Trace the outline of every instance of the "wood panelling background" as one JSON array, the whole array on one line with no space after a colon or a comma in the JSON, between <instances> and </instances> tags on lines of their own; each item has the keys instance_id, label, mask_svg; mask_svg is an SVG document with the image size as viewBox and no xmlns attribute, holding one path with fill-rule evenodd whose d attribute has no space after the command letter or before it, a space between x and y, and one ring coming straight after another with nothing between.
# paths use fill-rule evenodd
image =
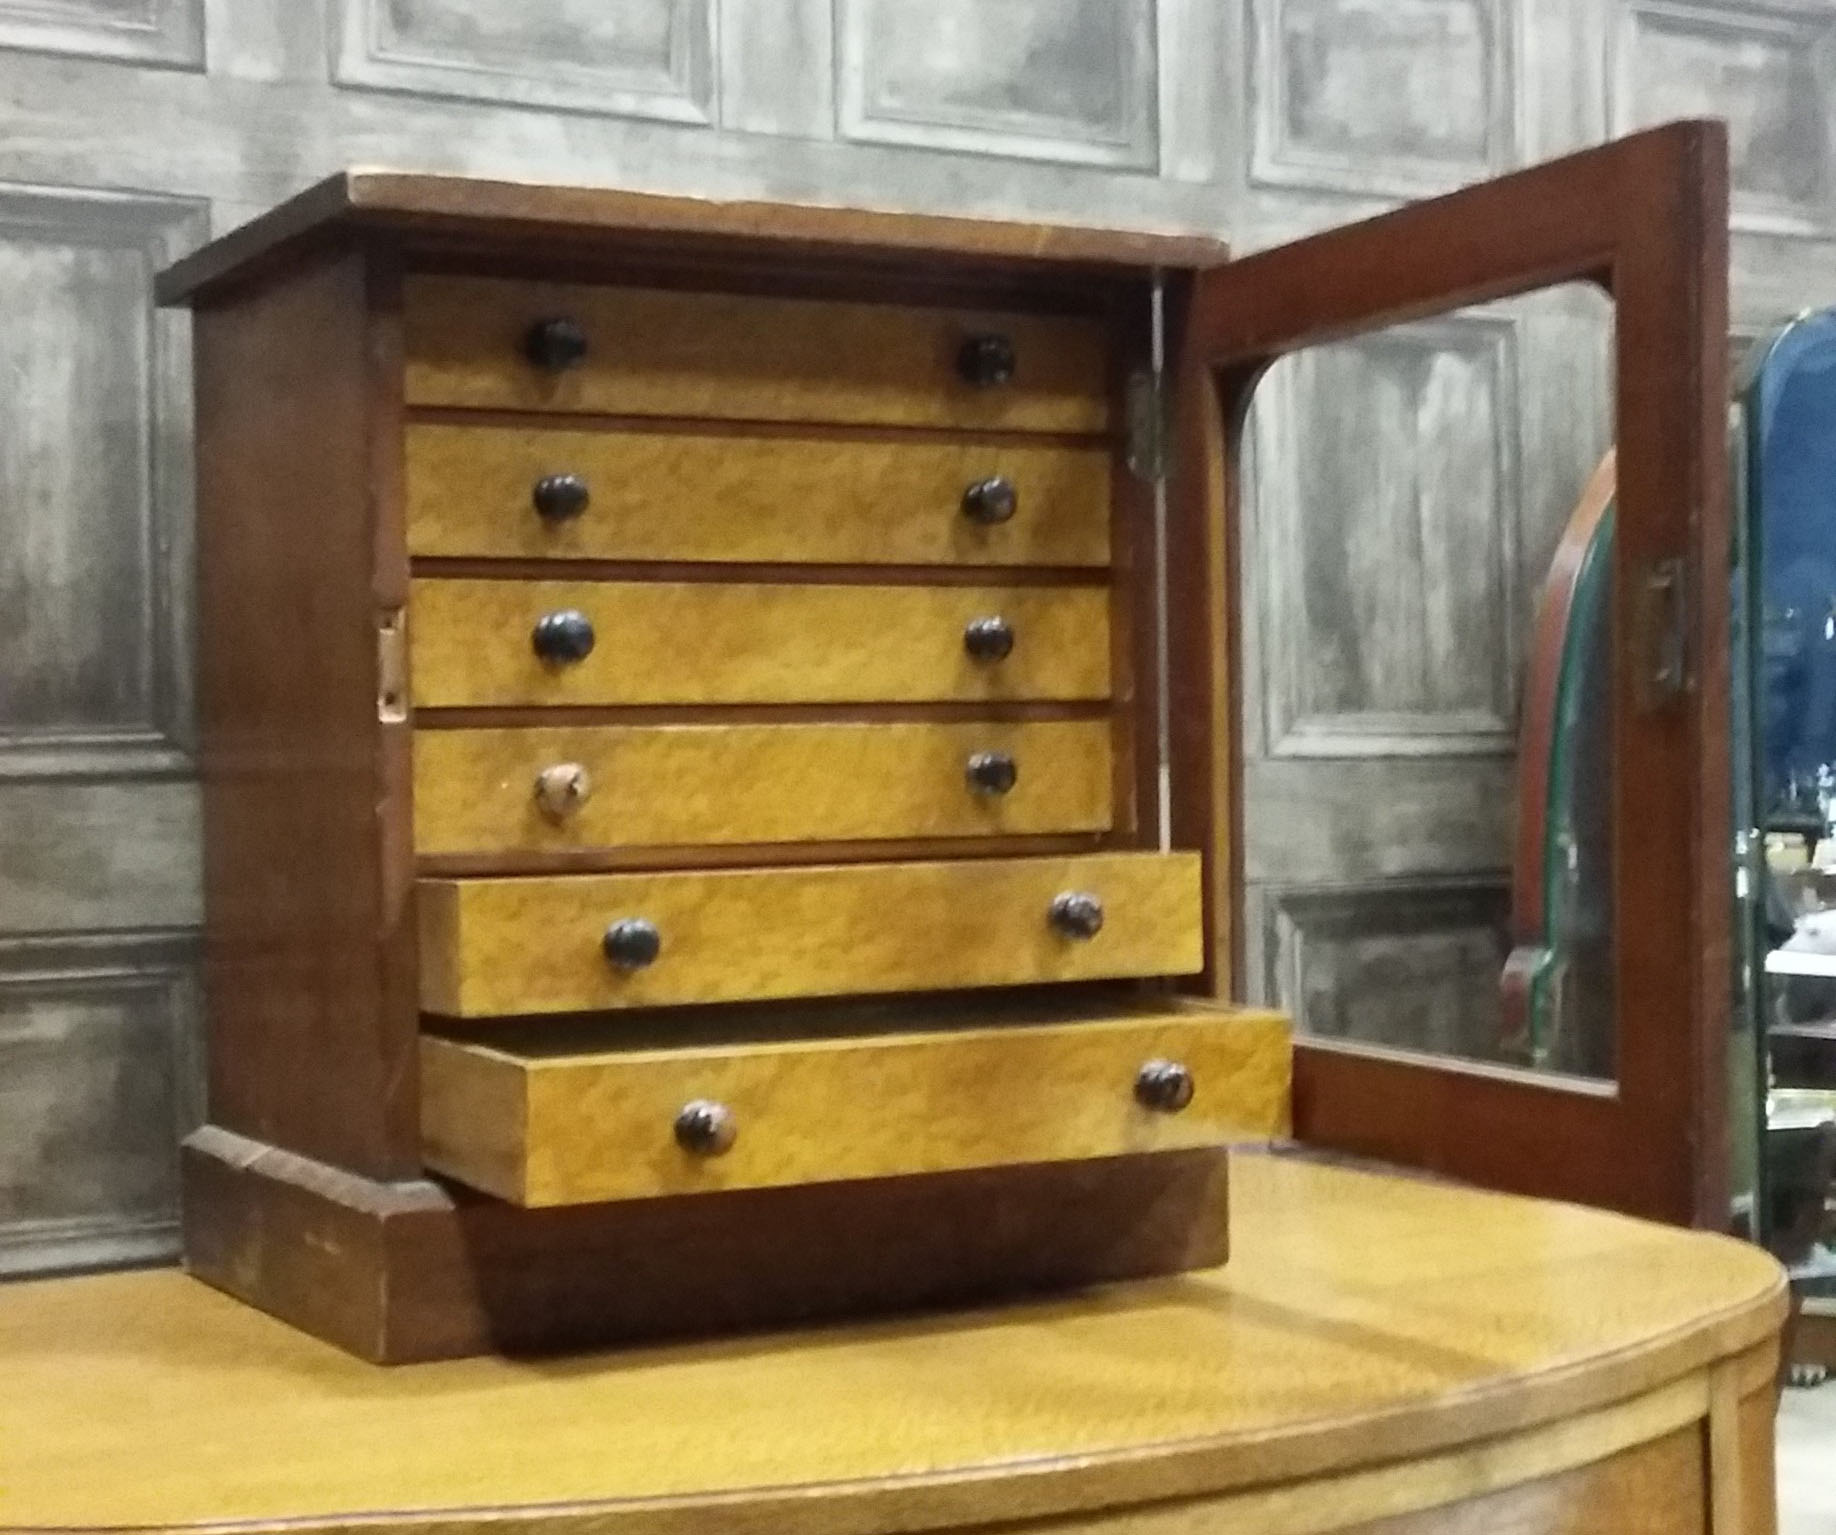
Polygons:
<instances>
[{"instance_id":1,"label":"wood panelling background","mask_svg":"<svg viewBox=\"0 0 1836 1535\"><path fill-rule=\"evenodd\" d=\"M1299 353L1273 367L1252 401L1242 554L1245 646L1242 742L1247 755L1246 976L1255 996L1286 1006L1309 1032L1485 1059L1500 1057L1499 975L1506 953L1508 861L1515 816L1515 745L1529 637L1542 577L1586 475L1613 438L1612 302L1601 290L1577 283Z\"/></svg>"},{"instance_id":2,"label":"wood panelling background","mask_svg":"<svg viewBox=\"0 0 1836 1535\"><path fill-rule=\"evenodd\" d=\"M0 618L0 1272L141 1259L172 1251L174 1127L192 1117L198 863L189 720L190 532L187 322L149 310L147 277L161 262L341 166L360 164L856 205L1205 231L1253 249L1682 113L1724 113L1734 124L1736 328L1836 296L1836 6L1821 0L603 0L0 0ZM1322 1028L1466 1040L1503 888L1521 623L1547 553L1605 429L1596 388L1603 319L1557 299L1437 321L1299 362L1257 409L1253 519L1245 540L1251 986ZM1388 469L1379 496L1356 470L1380 450ZM1392 1018L1361 998L1379 984L1396 986Z\"/></svg>"}]
</instances>

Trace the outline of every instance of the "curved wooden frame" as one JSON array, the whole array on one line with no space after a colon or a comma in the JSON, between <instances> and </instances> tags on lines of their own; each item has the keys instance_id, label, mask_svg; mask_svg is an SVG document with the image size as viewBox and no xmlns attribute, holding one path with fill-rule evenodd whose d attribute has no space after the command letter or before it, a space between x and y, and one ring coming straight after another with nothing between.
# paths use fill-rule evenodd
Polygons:
<instances>
[{"instance_id":1,"label":"curved wooden frame","mask_svg":"<svg viewBox=\"0 0 1836 1535\"><path fill-rule=\"evenodd\" d=\"M1546 857L1552 773L1564 654L1579 583L1600 524L1614 502L1617 486L1617 451L1609 450L1589 479L1555 550L1539 601L1526 672L1519 737L1517 814L1510 917L1512 949L1500 982L1503 1043L1507 1051L1529 1039L1534 982L1551 950L1547 926Z\"/></svg>"}]
</instances>

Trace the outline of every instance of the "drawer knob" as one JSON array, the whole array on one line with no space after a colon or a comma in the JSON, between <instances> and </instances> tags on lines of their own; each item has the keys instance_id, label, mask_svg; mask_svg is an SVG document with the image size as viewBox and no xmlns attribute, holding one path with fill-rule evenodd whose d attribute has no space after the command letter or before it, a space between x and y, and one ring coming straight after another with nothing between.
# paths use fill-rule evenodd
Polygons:
<instances>
[{"instance_id":1,"label":"drawer knob","mask_svg":"<svg viewBox=\"0 0 1836 1535\"><path fill-rule=\"evenodd\" d=\"M963 515L976 524L990 526L1007 522L1015 515L1017 508L1017 491L1011 480L1004 476L996 475L976 481L966 488L961 502Z\"/></svg>"},{"instance_id":2,"label":"drawer knob","mask_svg":"<svg viewBox=\"0 0 1836 1535\"><path fill-rule=\"evenodd\" d=\"M970 336L964 340L958 352L957 363L958 372L965 381L978 388L996 387L1010 381L1016 369L1016 355L1012 339L1001 333L984 333Z\"/></svg>"},{"instance_id":3,"label":"drawer knob","mask_svg":"<svg viewBox=\"0 0 1836 1535\"><path fill-rule=\"evenodd\" d=\"M730 1150L737 1138L737 1126L734 1114L726 1105L710 1100L693 1100L679 1111L674 1123L674 1135L679 1147L693 1155L718 1156Z\"/></svg>"},{"instance_id":4,"label":"drawer knob","mask_svg":"<svg viewBox=\"0 0 1836 1535\"><path fill-rule=\"evenodd\" d=\"M536 482L532 494L534 508L543 520L552 523L566 522L579 517L587 510L590 502L590 491L586 480L573 474L547 475Z\"/></svg>"},{"instance_id":5,"label":"drawer knob","mask_svg":"<svg viewBox=\"0 0 1836 1535\"><path fill-rule=\"evenodd\" d=\"M1179 1113L1191 1103L1194 1093L1194 1081L1189 1068L1178 1062L1162 1058L1148 1060L1139 1070L1134 1085L1134 1096L1143 1107L1161 1113Z\"/></svg>"},{"instance_id":6,"label":"drawer knob","mask_svg":"<svg viewBox=\"0 0 1836 1535\"><path fill-rule=\"evenodd\" d=\"M643 918L630 918L615 922L606 929L602 942L603 951L608 961L621 970L639 970L647 967L656 961L661 951L661 936L656 926Z\"/></svg>"},{"instance_id":7,"label":"drawer knob","mask_svg":"<svg viewBox=\"0 0 1836 1535\"><path fill-rule=\"evenodd\" d=\"M1006 795L1016 786L1018 774L1016 762L1009 753L995 751L974 752L968 759L966 766L966 778L970 788L979 793L996 796Z\"/></svg>"},{"instance_id":8,"label":"drawer knob","mask_svg":"<svg viewBox=\"0 0 1836 1535\"><path fill-rule=\"evenodd\" d=\"M1061 892L1052 899L1047 918L1054 930L1064 937L1081 941L1092 939L1101 931L1104 921L1104 909L1101 900L1091 892Z\"/></svg>"},{"instance_id":9,"label":"drawer knob","mask_svg":"<svg viewBox=\"0 0 1836 1535\"><path fill-rule=\"evenodd\" d=\"M551 765L541 770L535 781L535 796L541 810L552 820L561 821L575 813L591 794L591 779L588 770L582 764L569 762Z\"/></svg>"},{"instance_id":10,"label":"drawer knob","mask_svg":"<svg viewBox=\"0 0 1836 1535\"><path fill-rule=\"evenodd\" d=\"M1011 624L997 614L974 619L966 627L964 633L964 647L969 656L978 661L989 662L1005 659L1014 649L1015 637Z\"/></svg>"},{"instance_id":11,"label":"drawer knob","mask_svg":"<svg viewBox=\"0 0 1836 1535\"><path fill-rule=\"evenodd\" d=\"M585 328L577 320L567 317L552 317L536 321L529 328L524 337L525 356L536 366L550 372L562 372L575 366L584 360L588 352L588 338Z\"/></svg>"},{"instance_id":12,"label":"drawer knob","mask_svg":"<svg viewBox=\"0 0 1836 1535\"><path fill-rule=\"evenodd\" d=\"M570 608L545 615L535 625L532 636L533 647L538 657L547 662L561 664L578 662L586 658L594 649L595 635L593 625L584 613Z\"/></svg>"}]
</instances>

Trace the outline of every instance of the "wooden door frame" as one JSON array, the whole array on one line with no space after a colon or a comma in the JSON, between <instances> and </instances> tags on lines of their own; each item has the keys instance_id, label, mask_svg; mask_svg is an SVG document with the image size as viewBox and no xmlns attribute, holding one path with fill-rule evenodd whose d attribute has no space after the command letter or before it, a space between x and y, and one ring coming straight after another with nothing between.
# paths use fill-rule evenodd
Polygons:
<instances>
[{"instance_id":1,"label":"wooden door frame","mask_svg":"<svg viewBox=\"0 0 1836 1535\"><path fill-rule=\"evenodd\" d=\"M1214 268L1194 281L1178 356L1178 450L1169 512L1172 740L1176 844L1212 850L1206 896L1214 944L1202 987L1216 995L1242 993L1243 785L1234 701L1240 698L1239 495L1234 466L1252 390L1271 363L1296 350L1565 282L1592 281L1614 298L1619 503L1612 599L1619 637L1613 683L1617 1078L1613 1087L1312 1039L1295 1042L1294 1130L1301 1141L1505 1189L1602 1205L1669 1221L1724 1226L1729 1215L1725 1043L1730 1005L1731 848L1726 450L1727 416L1728 201L1726 126L1695 120L1673 124ZM1678 571L1686 650L1681 689L1656 687L1658 578Z\"/></svg>"}]
</instances>

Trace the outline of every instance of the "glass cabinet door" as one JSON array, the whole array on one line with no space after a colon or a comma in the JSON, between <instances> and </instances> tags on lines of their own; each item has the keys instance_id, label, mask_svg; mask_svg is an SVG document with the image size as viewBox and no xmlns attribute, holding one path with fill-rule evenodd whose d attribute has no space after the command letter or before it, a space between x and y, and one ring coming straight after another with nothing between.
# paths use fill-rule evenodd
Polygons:
<instances>
[{"instance_id":1,"label":"glass cabinet door","mask_svg":"<svg viewBox=\"0 0 1836 1535\"><path fill-rule=\"evenodd\" d=\"M1326 991L1334 965L1363 966L1331 1007L1296 1008L1294 1133L1301 1142L1497 1187L1609 1206L1672 1221L1725 1224L1729 1202L1726 1097L1733 895L1729 852L1726 143L1721 124L1682 122L1231 263L1194 281L1178 381L1180 422L1170 522L1172 632L1215 636L1212 645L1173 648L1174 775L1201 771L1218 736L1232 731L1246 653L1269 640L1269 610L1247 631L1234 606L1219 626L1220 594L1235 591L1246 521L1245 453L1271 458L1336 539L1331 559L1276 549L1264 590L1287 644L1272 692L1259 772L1283 773L1329 797L1346 867L1478 824L1503 829L1493 862L1508 870L1516 786L1508 773L1473 766L1516 741L1522 673L1539 667L1559 684L1548 726L1586 744L1593 765L1553 784L1557 813L1526 831L1563 872L1531 927L1494 944L1477 902L1465 943L1414 944L1402 895L1390 914L1312 891L1258 928L1262 954L1283 943L1299 987ZM1488 451L1441 457L1435 479L1399 482L1396 444L1412 430L1513 407L1509 310L1584 284L1611 299L1611 379L1599 444L1617 443L1614 489L1556 550L1568 616L1582 618L1575 650L1500 564L1521 536L1500 485L1520 473L1565 402L1544 397L1516 435L1491 425ZM1303 794L1246 826L1242 769L1217 788L1210 826L1175 826L1176 839L1209 836L1229 854L1210 901L1221 954L1211 988L1244 991L1246 845L1261 877L1284 856L1332 859ZM1340 416L1309 441L1269 394L1333 379ZM1401 591L1395 571L1431 575Z\"/></svg>"},{"instance_id":2,"label":"glass cabinet door","mask_svg":"<svg viewBox=\"0 0 1836 1535\"><path fill-rule=\"evenodd\" d=\"M1836 1183L1836 312L1801 315L1755 345L1740 372L1735 396L1735 792L1741 867L1743 961L1739 1036L1750 1046L1735 1068L1736 1105L1754 1131L1752 1223L1757 1235L1790 1267L1795 1286L1806 1295L1836 1298L1836 1226L1829 1214Z\"/></svg>"}]
</instances>

